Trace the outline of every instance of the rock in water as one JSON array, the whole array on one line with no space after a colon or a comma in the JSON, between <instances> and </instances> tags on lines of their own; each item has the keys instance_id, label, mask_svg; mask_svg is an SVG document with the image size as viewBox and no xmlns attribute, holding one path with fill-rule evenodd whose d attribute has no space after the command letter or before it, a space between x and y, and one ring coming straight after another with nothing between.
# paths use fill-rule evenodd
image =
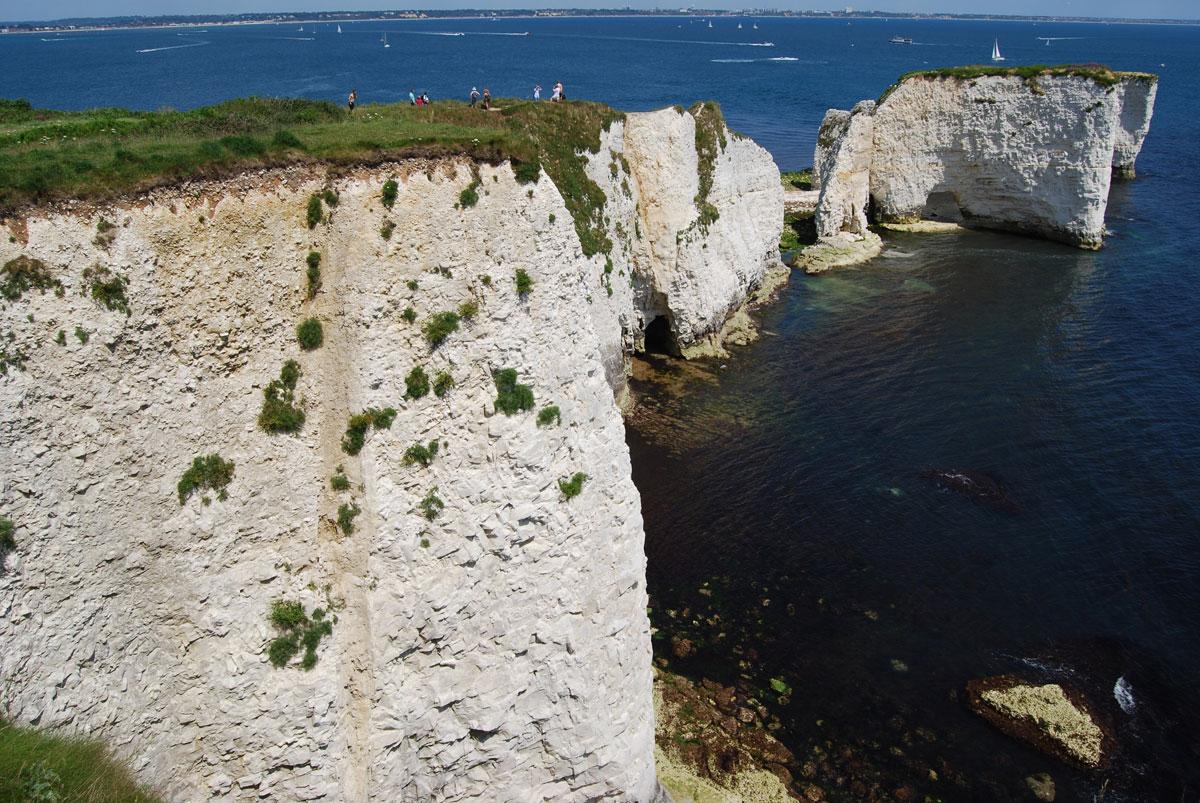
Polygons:
<instances>
[{"instance_id":1,"label":"rock in water","mask_svg":"<svg viewBox=\"0 0 1200 803\"><path fill-rule=\"evenodd\" d=\"M1017 513L1020 509L1008 494L1004 486L997 480L983 471L957 470L929 470L922 473L923 477L933 480L938 486L966 496L978 504L1011 513Z\"/></svg>"},{"instance_id":2,"label":"rock in water","mask_svg":"<svg viewBox=\"0 0 1200 803\"><path fill-rule=\"evenodd\" d=\"M1044 685L1026 682L1013 676L997 676L970 681L967 685L968 703L971 709L1007 735L1020 739L1056 758L1089 769L1097 769L1105 766L1115 743L1111 731L1103 724L1092 706L1081 693L1070 687L1054 683Z\"/></svg>"},{"instance_id":3,"label":"rock in water","mask_svg":"<svg viewBox=\"0 0 1200 803\"><path fill-rule=\"evenodd\" d=\"M1047 803L1053 803L1056 797L1056 787L1053 778L1047 773L1039 773L1029 776L1025 780L1026 784L1036 798Z\"/></svg>"}]
</instances>

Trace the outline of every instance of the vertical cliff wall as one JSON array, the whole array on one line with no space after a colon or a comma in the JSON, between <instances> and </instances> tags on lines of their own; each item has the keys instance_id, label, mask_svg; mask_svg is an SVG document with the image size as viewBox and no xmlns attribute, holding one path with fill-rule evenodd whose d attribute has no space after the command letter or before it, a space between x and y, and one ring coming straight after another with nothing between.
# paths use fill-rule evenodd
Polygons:
<instances>
[{"instance_id":1,"label":"vertical cliff wall","mask_svg":"<svg viewBox=\"0 0 1200 803\"><path fill-rule=\"evenodd\" d=\"M623 391L625 361L653 314L670 316L681 341L708 336L762 275L780 222L743 218L740 203L766 203L779 184L762 149L734 138L716 157L710 196L725 223L696 234L690 261L662 245L680 231L652 224L660 171L689 167L641 159L655 133L632 115L610 128L588 171L603 179L613 252L585 257L560 191L546 178L522 185L508 165L412 161L328 177L317 171L269 171L219 183L184 186L116 205L32 210L0 245L6 280L32 265L47 289L26 288L0 306L7 373L0 377L0 513L14 521L16 546L0 575L0 704L13 720L102 735L170 800L652 800L656 793L643 532L615 395ZM331 622L311 668L271 666L268 649L281 632L266 616L279 599L300 602L310 622ZM299 364L294 401L306 414L299 432L268 434L257 425L265 390L289 359ZM200 490L181 503L176 485L195 457L212 454L234 463L233 478L222 492ZM533 408L509 416L497 411L495 373L506 368L533 392ZM349 416L390 408L354 455ZM306 352L297 345L296 325L310 316L323 322L324 345ZM424 326L450 310L463 313L457 329L433 347ZM416 368L454 380L442 393L413 391ZM337 194L313 229L304 221L311 198L327 188ZM305 258L320 253L319 286L310 298ZM685 152L689 116L668 110L679 129L678 152ZM416 444L438 448L428 467L411 457ZM380 191L389 178L398 182L394 205L384 207ZM573 499L559 485L579 473L587 477ZM115 286L128 298L128 312L110 304ZM533 280L529 293L516 290L518 270Z\"/></svg>"},{"instance_id":2,"label":"vertical cliff wall","mask_svg":"<svg viewBox=\"0 0 1200 803\"><path fill-rule=\"evenodd\" d=\"M1113 173L1130 176L1149 126L1156 89L1155 76L1112 72L1096 68L1052 68L1043 72L965 67L957 71L919 73L901 80L872 110L857 106L854 115L829 114L822 126L814 161L829 168L822 175L816 227L824 239L859 232L868 202L881 222L909 223L924 219L949 220L979 227L1018 231L1089 248L1101 246L1108 191ZM862 176L869 176L869 193L862 192ZM838 154L855 153L834 165Z\"/></svg>"}]
</instances>

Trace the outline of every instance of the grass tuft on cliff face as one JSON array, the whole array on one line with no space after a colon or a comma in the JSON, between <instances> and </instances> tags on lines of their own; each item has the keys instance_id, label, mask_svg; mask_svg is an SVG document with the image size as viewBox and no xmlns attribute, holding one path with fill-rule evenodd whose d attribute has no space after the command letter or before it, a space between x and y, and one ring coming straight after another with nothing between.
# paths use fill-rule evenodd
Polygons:
<instances>
[{"instance_id":1,"label":"grass tuft on cliff face","mask_svg":"<svg viewBox=\"0 0 1200 803\"><path fill-rule=\"evenodd\" d=\"M191 465L183 474L177 485L178 498L182 506L194 492L207 490L216 491L218 499L224 501L227 497L226 486L232 481L235 466L233 462L225 460L217 453L195 457Z\"/></svg>"},{"instance_id":2,"label":"grass tuft on cliff face","mask_svg":"<svg viewBox=\"0 0 1200 803\"><path fill-rule=\"evenodd\" d=\"M719 218L718 210L707 200L712 186L716 158L727 146L724 118L719 105L711 101L696 103L689 111L695 119L695 143L698 159L699 187L694 202L699 211L698 222L703 229Z\"/></svg>"},{"instance_id":3,"label":"grass tuft on cliff face","mask_svg":"<svg viewBox=\"0 0 1200 803\"><path fill-rule=\"evenodd\" d=\"M543 168L558 187L572 213L585 256L612 250L602 221L603 190L586 175L584 152L599 153L601 132L624 115L604 105L578 101L556 104L497 99L498 114L447 100L425 108L401 104L361 106L353 116L333 103L298 99L246 98L188 111L138 112L114 108L75 112L34 109L25 101L0 101L0 216L26 205L67 198L100 201L182 180L225 177L256 168L320 162L337 166L381 163L409 157L467 156L487 163L513 160L519 181L534 182ZM306 223L314 227L321 214L319 199Z\"/></svg>"},{"instance_id":4,"label":"grass tuft on cliff face","mask_svg":"<svg viewBox=\"0 0 1200 803\"><path fill-rule=\"evenodd\" d=\"M137 784L128 768L114 757L102 742L73 735L59 735L27 727L21 727L0 719L0 801L77 801L81 803L156 803L160 800L149 790Z\"/></svg>"}]
</instances>

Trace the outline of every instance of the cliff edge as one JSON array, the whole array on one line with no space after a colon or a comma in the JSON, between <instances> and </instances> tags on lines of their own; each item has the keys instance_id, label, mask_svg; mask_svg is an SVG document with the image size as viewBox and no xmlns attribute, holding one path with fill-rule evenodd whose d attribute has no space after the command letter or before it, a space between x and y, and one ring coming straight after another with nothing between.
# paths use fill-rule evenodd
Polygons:
<instances>
[{"instance_id":1,"label":"cliff edge","mask_svg":"<svg viewBox=\"0 0 1200 803\"><path fill-rule=\"evenodd\" d=\"M168 186L115 200L29 205L7 219L0 307L0 513L15 524L0 574L0 702L12 720L100 736L170 800L652 800L657 794L642 522L619 410L628 356L660 318L679 349L713 336L776 262L782 193L771 157L700 108L615 116L594 133L600 146L575 153L604 195L581 215L579 187L560 187L534 163L445 155L353 166L299 164Z\"/></svg>"},{"instance_id":2,"label":"cliff edge","mask_svg":"<svg viewBox=\"0 0 1200 803\"><path fill-rule=\"evenodd\" d=\"M1113 175L1130 177L1150 124L1157 87L1157 76L1089 67L956 68L907 74L877 102L863 101L850 112L831 110L823 120L814 157L821 193L816 216L818 235L829 249L864 239L868 207L878 222L908 224L929 220L1024 233L1091 249L1101 247L1108 194Z\"/></svg>"}]
</instances>

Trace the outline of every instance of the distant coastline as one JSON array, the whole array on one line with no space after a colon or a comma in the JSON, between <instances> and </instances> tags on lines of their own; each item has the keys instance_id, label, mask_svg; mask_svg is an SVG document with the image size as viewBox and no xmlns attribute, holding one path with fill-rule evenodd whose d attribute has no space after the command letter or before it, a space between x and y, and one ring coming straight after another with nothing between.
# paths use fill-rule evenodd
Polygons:
<instances>
[{"instance_id":1,"label":"distant coastline","mask_svg":"<svg viewBox=\"0 0 1200 803\"><path fill-rule=\"evenodd\" d=\"M585 18L639 17L767 19L774 18L921 21L935 20L956 21L985 21L1144 25L1200 25L1200 19L1150 19L1073 16L1051 16L919 13L856 11L817 11L698 9L682 8L677 10L663 9L646 10L624 9L518 9L496 10L458 9L415 11L374 11L259 13L231 15L174 15L71 18L33 21L0 21L0 35L28 33L57 33L114 30L164 29L275 24L307 24L438 20Z\"/></svg>"}]
</instances>

